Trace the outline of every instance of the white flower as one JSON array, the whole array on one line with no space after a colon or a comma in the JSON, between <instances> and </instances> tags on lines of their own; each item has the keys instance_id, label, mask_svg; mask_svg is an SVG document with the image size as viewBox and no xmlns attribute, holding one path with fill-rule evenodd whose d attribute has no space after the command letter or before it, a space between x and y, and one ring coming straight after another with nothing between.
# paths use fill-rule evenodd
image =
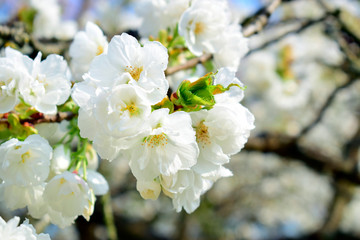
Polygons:
<instances>
[{"instance_id":1,"label":"white flower","mask_svg":"<svg viewBox=\"0 0 360 240\"><path fill-rule=\"evenodd\" d=\"M26 207L26 206L35 202L36 200L36 195L38 191L42 191L42 185L31 186L21 186L10 184L2 183L4 184L0 184L0 199L4 204L5 206L11 210L13 210Z\"/></svg>"},{"instance_id":2,"label":"white flower","mask_svg":"<svg viewBox=\"0 0 360 240\"><path fill-rule=\"evenodd\" d=\"M54 36L54 32L59 23L60 17L60 10L61 12L60 6L57 2L57 0L31 0L31 6L36 9L37 13L34 19L33 25L34 29L33 33L35 37L39 38L43 37L47 38L51 38Z\"/></svg>"},{"instance_id":3,"label":"white flower","mask_svg":"<svg viewBox=\"0 0 360 240\"><path fill-rule=\"evenodd\" d=\"M53 54L49 55L45 60L41 62L41 53L39 52L37 56L33 61L33 65L28 68L28 70L32 77L31 81L21 81L19 85L20 92L25 101L33 106L40 112L47 114L55 114L57 111L56 105L62 104L67 100L70 95L70 73L66 62L61 56Z\"/></svg>"},{"instance_id":4,"label":"white flower","mask_svg":"<svg viewBox=\"0 0 360 240\"><path fill-rule=\"evenodd\" d=\"M191 170L182 170L173 175L169 176L161 175L161 185L163 189L164 193L173 199L173 205L177 212L180 212L183 207L187 213L193 212L200 204L200 196L208 190L212 186L213 182L208 180L201 177L201 175Z\"/></svg>"},{"instance_id":5,"label":"white flower","mask_svg":"<svg viewBox=\"0 0 360 240\"><path fill-rule=\"evenodd\" d=\"M70 153L71 153L70 149L64 147L66 146L62 145L63 144L59 145L54 148L53 155L51 162L51 171L56 174L59 174L63 172L69 167L71 160Z\"/></svg>"},{"instance_id":6,"label":"white flower","mask_svg":"<svg viewBox=\"0 0 360 240\"><path fill-rule=\"evenodd\" d=\"M149 199L156 200L158 197L161 191L161 187L159 182L155 181L140 181L142 180L138 181L137 180L136 187L140 194L144 199Z\"/></svg>"},{"instance_id":7,"label":"white flower","mask_svg":"<svg viewBox=\"0 0 360 240\"><path fill-rule=\"evenodd\" d=\"M36 38L51 38L56 37L63 40L71 39L76 32L77 26L75 21L61 21L61 9L60 5L57 0L31 0L30 3L32 7L36 10L36 13L33 24L33 29L34 27L33 33Z\"/></svg>"},{"instance_id":8,"label":"white flower","mask_svg":"<svg viewBox=\"0 0 360 240\"><path fill-rule=\"evenodd\" d=\"M81 136L89 139L93 141L93 146L102 158L112 160L118 157L119 150L123 148L123 143L126 138L139 134L145 126L143 123L149 116L151 111L151 106L144 91L138 87L124 84L116 86L112 89L108 90L97 89L96 94L94 88L88 86L86 82L76 84L72 97L80 106L78 124Z\"/></svg>"},{"instance_id":9,"label":"white flower","mask_svg":"<svg viewBox=\"0 0 360 240\"><path fill-rule=\"evenodd\" d=\"M0 58L0 113L5 113L11 111L19 101L18 97L19 95L19 85L20 81L29 81L30 76L27 71L27 67L31 65L32 61L29 57L25 56L20 52L9 47L5 48L5 57Z\"/></svg>"},{"instance_id":10,"label":"white flower","mask_svg":"<svg viewBox=\"0 0 360 240\"><path fill-rule=\"evenodd\" d=\"M74 218L79 215L83 215L84 217L88 217L89 215L88 211L93 207L93 199L91 191L86 182L82 178L75 174L66 171L61 174L56 176L47 183L43 196L46 204L54 211L59 213L66 218Z\"/></svg>"},{"instance_id":11,"label":"white flower","mask_svg":"<svg viewBox=\"0 0 360 240\"><path fill-rule=\"evenodd\" d=\"M226 28L219 39L217 43L219 46L219 50L214 53L214 58L215 66L218 68L225 67L230 67L233 71L237 71L238 67L239 67L241 58L249 51L248 44L248 40L242 35L240 27L238 24L232 24Z\"/></svg>"},{"instance_id":12,"label":"white flower","mask_svg":"<svg viewBox=\"0 0 360 240\"><path fill-rule=\"evenodd\" d=\"M120 84L128 84L138 86L146 91L149 100L152 105L162 100L166 95L169 86L165 76L164 72L167 67L168 59L167 49L158 42L146 42L142 48L137 40L133 37L125 33L120 36L116 36L110 41L107 54L103 54L95 57L90 67L89 74L84 76L84 80L91 82L98 87L111 88Z\"/></svg>"},{"instance_id":13,"label":"white flower","mask_svg":"<svg viewBox=\"0 0 360 240\"><path fill-rule=\"evenodd\" d=\"M24 222L24 223L19 226L18 225L21 219L17 216L11 219L6 223L0 216L0 236L2 240L50 240L50 236L47 234L37 234L36 231L32 225L31 225L27 219Z\"/></svg>"},{"instance_id":14,"label":"white flower","mask_svg":"<svg viewBox=\"0 0 360 240\"><path fill-rule=\"evenodd\" d=\"M44 192L46 184L45 183L41 185L40 185L35 188L33 188L32 195L31 195L33 198L31 202L27 204L28 212L33 218L37 218L38 219L42 218L47 219L52 223L62 228L66 227L72 224L77 217L77 215L68 217L65 216L60 212L53 210L49 205L44 199Z\"/></svg>"},{"instance_id":15,"label":"white flower","mask_svg":"<svg viewBox=\"0 0 360 240\"><path fill-rule=\"evenodd\" d=\"M84 15L85 20L96 22L104 31L108 36L112 36L129 30L133 30L138 29L141 23L141 19L136 15L132 5L136 2L134 1L130 2L118 1L114 1L100 0L92 3L92 6ZM83 21L83 19L80 20Z\"/></svg>"},{"instance_id":16,"label":"white flower","mask_svg":"<svg viewBox=\"0 0 360 240\"><path fill-rule=\"evenodd\" d=\"M59 123L40 123L35 125L35 127L38 132L38 134L48 140L48 142L52 145L58 144L61 139L62 139L69 130L70 125L69 121L64 120ZM69 138L65 138L66 141Z\"/></svg>"},{"instance_id":17,"label":"white flower","mask_svg":"<svg viewBox=\"0 0 360 240\"><path fill-rule=\"evenodd\" d=\"M113 88L110 92L106 91L101 92L97 98L96 106L93 111L94 117L102 127L102 128L108 135L120 138L132 136L136 134L141 130L143 121L151 114L151 106L147 99L145 92L141 88L130 85L120 85Z\"/></svg>"},{"instance_id":18,"label":"white flower","mask_svg":"<svg viewBox=\"0 0 360 240\"><path fill-rule=\"evenodd\" d=\"M227 91L223 93L215 95L215 99L216 103L221 103L219 102L225 103L229 101L239 102L243 99L244 95L244 91L240 88L245 86L243 84L239 79L238 80L235 76L235 71L229 68L221 68L215 76L213 85L214 84L215 85L219 84L226 88L227 87L231 84L236 84L239 86L233 86Z\"/></svg>"},{"instance_id":19,"label":"white flower","mask_svg":"<svg viewBox=\"0 0 360 240\"><path fill-rule=\"evenodd\" d=\"M91 144L87 144L86 150L86 154L85 155L87 159L87 169L96 170L98 169L99 163L99 159L98 155L96 151Z\"/></svg>"},{"instance_id":20,"label":"white flower","mask_svg":"<svg viewBox=\"0 0 360 240\"><path fill-rule=\"evenodd\" d=\"M156 1L148 0L143 0L136 3L135 12L142 18L142 22L139 28L139 32L141 36L146 37L151 36L157 36L160 30L166 30L169 28L173 29L176 25L180 18L183 12L188 8L190 0L154 0Z\"/></svg>"},{"instance_id":21,"label":"white flower","mask_svg":"<svg viewBox=\"0 0 360 240\"><path fill-rule=\"evenodd\" d=\"M214 53L219 50L216 43L220 37L224 37L222 33L230 23L230 12L226 1L218 0L195 0L192 4L183 14L179 23L179 34L184 37L185 37L186 43L192 53L199 56L204 52L210 53Z\"/></svg>"},{"instance_id":22,"label":"white flower","mask_svg":"<svg viewBox=\"0 0 360 240\"><path fill-rule=\"evenodd\" d=\"M85 27L85 31L81 31L76 34L73 41L70 46L69 53L71 60L71 66L75 76L74 76L77 81L80 81L83 74L89 70L90 64L94 58L96 56L107 52L107 48L108 44L106 38L101 30L98 26L91 22L87 22Z\"/></svg>"},{"instance_id":23,"label":"white flower","mask_svg":"<svg viewBox=\"0 0 360 240\"><path fill-rule=\"evenodd\" d=\"M5 58L0 58L0 113L5 113L11 111L19 101L18 98L18 84L21 78L21 72L16 67L16 62L10 60Z\"/></svg>"},{"instance_id":24,"label":"white flower","mask_svg":"<svg viewBox=\"0 0 360 240\"><path fill-rule=\"evenodd\" d=\"M87 171L87 182L89 186L93 191L95 195L102 195L106 194L109 190L108 182L106 180L101 174L93 170L89 169ZM80 171L81 173L81 170Z\"/></svg>"},{"instance_id":25,"label":"white flower","mask_svg":"<svg viewBox=\"0 0 360 240\"><path fill-rule=\"evenodd\" d=\"M188 113L182 112L176 112L169 115L169 109L160 109L152 112L149 118L150 128L145 132L133 138L128 144L129 148L123 151L124 157L130 160L130 167L133 173L138 180L151 181L161 174L167 176L175 173L180 170L189 169L196 163L196 159L199 151L195 140L195 133L191 126L191 120Z\"/></svg>"},{"instance_id":26,"label":"white flower","mask_svg":"<svg viewBox=\"0 0 360 240\"><path fill-rule=\"evenodd\" d=\"M77 32L78 29L77 22L72 20L68 20L66 21L61 21L57 26L55 30L54 37L57 39L65 41L68 40L72 39Z\"/></svg>"},{"instance_id":27,"label":"white flower","mask_svg":"<svg viewBox=\"0 0 360 240\"><path fill-rule=\"evenodd\" d=\"M37 185L45 181L49 173L50 160L52 155L52 149L46 140L38 135L31 135L26 138L24 142L19 141L16 139L12 139L0 145L0 154L2 157L0 161L0 178L4 180L6 184L15 184L21 186Z\"/></svg>"},{"instance_id":28,"label":"white flower","mask_svg":"<svg viewBox=\"0 0 360 240\"><path fill-rule=\"evenodd\" d=\"M254 128L254 117L248 110L239 103L231 102L225 104L218 103L210 110L203 110L191 113L192 121L193 126L196 132L196 139L199 146L200 152L197 164L192 168L197 172L214 180L220 177L230 175L222 166L224 164L229 162L229 156L239 152L246 142L250 134L250 130Z\"/></svg>"}]
</instances>

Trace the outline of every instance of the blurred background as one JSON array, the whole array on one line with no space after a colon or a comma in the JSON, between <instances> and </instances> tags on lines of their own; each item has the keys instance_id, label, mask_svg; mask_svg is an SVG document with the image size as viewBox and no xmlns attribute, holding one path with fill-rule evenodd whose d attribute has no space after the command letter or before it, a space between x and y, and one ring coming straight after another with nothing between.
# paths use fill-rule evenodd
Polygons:
<instances>
[{"instance_id":1,"label":"blurred background","mask_svg":"<svg viewBox=\"0 0 360 240\"><path fill-rule=\"evenodd\" d=\"M114 239L115 234L120 239L227 239L360 239L360 183L359 166L360 126L360 0L287 0L282 2L270 17L269 22L263 30L249 38L250 51L242 60L237 76L247 87L242 104L254 114L256 129L252 131L249 141L243 150L232 158L228 167L235 176L219 180L202 198L200 207L193 214L177 213L173 210L171 199L162 196L156 201L142 199L136 190L134 178L125 162L100 161L99 171L105 176L111 186L111 194L97 200L94 213L89 222L80 217L73 226L63 229L50 225L45 230L54 240L73 239ZM40 38L54 39L69 43L77 30L81 30L87 21L98 23L110 40L113 35L125 32L138 36L137 29L143 20L135 12L137 0L59 0L59 9L48 11L58 15L63 29L52 35L36 32ZM253 21L273 1L247 0L229 0L234 20L245 26ZM0 0L0 25L6 25L19 18L26 22L29 17L29 1L13 0ZM9 212L0 205L0 215L7 219L15 214L20 215L27 211ZM109 221L115 222L116 230L109 227ZM6 44L0 40L1 47Z\"/></svg>"}]
</instances>

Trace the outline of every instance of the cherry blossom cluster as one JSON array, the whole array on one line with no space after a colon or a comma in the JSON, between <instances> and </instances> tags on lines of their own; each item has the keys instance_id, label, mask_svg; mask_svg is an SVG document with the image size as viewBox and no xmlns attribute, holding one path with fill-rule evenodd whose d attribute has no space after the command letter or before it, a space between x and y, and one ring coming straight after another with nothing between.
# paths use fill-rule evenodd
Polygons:
<instances>
[{"instance_id":1,"label":"cherry blossom cluster","mask_svg":"<svg viewBox=\"0 0 360 240\"><path fill-rule=\"evenodd\" d=\"M32 106L39 112L46 114L53 114L57 113L57 105L61 105L69 98L71 91L71 86L70 81L71 75L66 61L61 56L54 54L49 55L45 60L41 61L41 53L40 51L34 60L9 47L5 49L5 56L0 58L0 113L6 113L14 109L15 106L22 101Z\"/></svg>"},{"instance_id":2,"label":"cherry blossom cluster","mask_svg":"<svg viewBox=\"0 0 360 240\"><path fill-rule=\"evenodd\" d=\"M61 227L69 226L80 214L88 220L94 209L95 195L104 195L109 187L104 177L96 171L97 164L93 165L91 159L97 159L97 154L103 159L126 162L137 180L136 187L143 199L157 199L161 192L170 197L177 212L183 210L191 214L199 205L201 196L220 178L231 176L232 172L225 167L231 156L239 152L244 146L254 125L254 116L239 102L243 99L245 86L234 76L241 58L247 50L247 41L242 35L238 25L232 23L227 2L218 0L201 0L191 1L177 0L173 1L141 1L139 6L145 4L157 14L145 15L140 33L144 36L156 31L155 35L162 31L162 37L138 40L126 33L115 35L109 43L101 29L89 21L84 30L77 33L69 49L70 65L60 55L50 54L44 61L40 51L34 60L11 48L6 48L0 60L0 117L6 130L2 131L0 150L0 200L11 210L27 207L29 214L34 218L44 218ZM165 70L170 66L183 63L187 56L194 57L206 53L212 54L215 65L220 68L214 73L203 74L190 78L184 77L178 85L169 87L169 80L165 75ZM62 111L70 112L74 117L70 122L33 124L28 122L49 115L54 115ZM34 24L41 21L41 16L48 14L34 1L38 11ZM146 26L148 17L152 18L151 26ZM48 37L53 34L44 32L39 34ZM155 26L154 21L162 24Z\"/></svg>"},{"instance_id":3,"label":"cherry blossom cluster","mask_svg":"<svg viewBox=\"0 0 360 240\"><path fill-rule=\"evenodd\" d=\"M106 181L103 176L94 170L87 170L86 178L77 171L70 171L70 150L63 145L56 145L55 149L52 148L46 139L37 134L32 134L23 141L14 138L0 145L0 153L2 157L0 160L0 178L2 181L0 184L0 200L11 210L27 207L30 215L35 218L47 217L53 223L61 227L69 226L80 214L88 220L93 211L95 199L95 195L104 195L108 190L108 186Z\"/></svg>"},{"instance_id":4,"label":"cherry blossom cluster","mask_svg":"<svg viewBox=\"0 0 360 240\"><path fill-rule=\"evenodd\" d=\"M20 217L15 217L10 220L6 222L0 217L0 233L1 239L11 239L18 240L22 239L41 240L50 240L50 236L47 234L37 234L34 228L29 222L30 221L26 220L19 226L18 225L20 221Z\"/></svg>"},{"instance_id":5,"label":"cherry blossom cluster","mask_svg":"<svg viewBox=\"0 0 360 240\"><path fill-rule=\"evenodd\" d=\"M142 0L137 3L137 12L143 21L139 29L140 34L144 37L153 36L157 36L161 29L172 29L176 28L178 22L178 28L179 34L186 40L186 45L194 55L199 56L205 53L209 53L213 54L215 64L218 68L223 67L229 67L236 71L240 64L240 60L248 51L247 39L243 37L239 24L232 17L228 2L223 0L177 0L173 1L165 0L154 1L148 0Z\"/></svg>"},{"instance_id":6,"label":"cherry blossom cluster","mask_svg":"<svg viewBox=\"0 0 360 240\"><path fill-rule=\"evenodd\" d=\"M87 73L83 76L84 81L74 85L72 97L80 107L78 121L81 137L92 140L95 149L103 159L128 161L132 172L137 180L137 189L144 199L156 199L162 191L173 200L174 206L178 212L183 208L189 213L193 211L199 206L200 196L210 188L215 181L221 177L231 176L231 172L222 165L229 162L230 156L240 151L246 141L252 128L254 119L251 113L239 103L243 96L242 85L230 68L221 68L216 75L206 76L194 82L185 81L172 96L171 101L166 97L169 86L164 73L168 63L167 49L156 41L147 41L141 46L135 38L123 32L123 35L113 37L108 46L108 51L94 58ZM202 100L200 91L196 94L196 90L206 79L210 81L210 86L201 90L206 91L212 87L219 89L219 94L213 95L209 92L210 102L205 95ZM177 110L166 107L166 103L174 104ZM191 105L196 102L196 106Z\"/></svg>"}]
</instances>

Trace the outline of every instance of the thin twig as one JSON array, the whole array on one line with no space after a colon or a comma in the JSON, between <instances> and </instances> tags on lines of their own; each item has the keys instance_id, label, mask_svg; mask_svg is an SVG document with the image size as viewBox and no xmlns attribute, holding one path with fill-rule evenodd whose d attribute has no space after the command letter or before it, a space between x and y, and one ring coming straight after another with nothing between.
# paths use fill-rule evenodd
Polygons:
<instances>
[{"instance_id":1,"label":"thin twig","mask_svg":"<svg viewBox=\"0 0 360 240\"><path fill-rule=\"evenodd\" d=\"M212 56L211 54L205 54L201 56L196 58L191 59L185 63L184 64L171 67L167 68L165 72L165 76L166 74L167 76L175 73L179 71L188 69L193 67L200 63L204 63L213 57Z\"/></svg>"},{"instance_id":2,"label":"thin twig","mask_svg":"<svg viewBox=\"0 0 360 240\"><path fill-rule=\"evenodd\" d=\"M284 135L265 133L264 134L250 138L245 146L245 150L266 153L273 153L290 160L300 162L317 172L321 174L327 174L331 176L336 180L342 180L359 185L360 183L360 176L359 174L352 164L347 164L347 161L342 161L327 155L317 148L303 146L299 144L297 138Z\"/></svg>"},{"instance_id":3,"label":"thin twig","mask_svg":"<svg viewBox=\"0 0 360 240\"><path fill-rule=\"evenodd\" d=\"M319 123L322 119L326 111L335 99L335 98L340 91L352 85L358 78L352 78L344 84L339 86L332 91L332 92L328 97L323 105L320 109L318 113L316 118L301 131L297 137L298 138L299 138L305 135Z\"/></svg>"},{"instance_id":4,"label":"thin twig","mask_svg":"<svg viewBox=\"0 0 360 240\"><path fill-rule=\"evenodd\" d=\"M24 124L25 122L33 125L41 123L55 123L55 122L59 123L64 120L70 120L77 116L77 115L71 112L60 112L55 115L43 115L42 117L38 118L32 118L20 120L20 123ZM0 118L0 124L3 123L8 123L8 119L6 118Z\"/></svg>"},{"instance_id":5,"label":"thin twig","mask_svg":"<svg viewBox=\"0 0 360 240\"><path fill-rule=\"evenodd\" d=\"M300 33L312 26L322 22L329 16L327 15L317 19L306 21L308 22L303 22L300 26L295 29L292 29L280 35L275 38L270 40L255 48L249 51L247 55L252 54L252 53L263 49L269 46L290 35L296 33Z\"/></svg>"},{"instance_id":6,"label":"thin twig","mask_svg":"<svg viewBox=\"0 0 360 240\"><path fill-rule=\"evenodd\" d=\"M338 229L342 219L344 210L353 197L355 189L353 185L352 185L347 182L340 181L336 183L335 188L336 193L330 206L328 215L322 227L319 232L319 235L326 238L327 237L333 236L333 235L337 230Z\"/></svg>"},{"instance_id":7,"label":"thin twig","mask_svg":"<svg viewBox=\"0 0 360 240\"><path fill-rule=\"evenodd\" d=\"M272 14L281 3L283 1L279 0L274 0L257 15L255 21L254 21L243 29L243 35L246 37L248 37L262 30L267 24L269 19Z\"/></svg>"}]
</instances>

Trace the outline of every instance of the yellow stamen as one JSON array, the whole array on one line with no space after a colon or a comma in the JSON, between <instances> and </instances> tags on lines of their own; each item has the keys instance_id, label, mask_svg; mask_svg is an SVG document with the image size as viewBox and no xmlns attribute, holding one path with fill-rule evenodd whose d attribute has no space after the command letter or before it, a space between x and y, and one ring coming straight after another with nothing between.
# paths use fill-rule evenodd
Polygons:
<instances>
[{"instance_id":1,"label":"yellow stamen","mask_svg":"<svg viewBox=\"0 0 360 240\"><path fill-rule=\"evenodd\" d=\"M161 133L163 134L148 136L150 137L145 138L144 141L143 145L146 144L147 144L147 146L152 148L160 146L164 147L167 143L168 145L168 139L166 135L167 134Z\"/></svg>"},{"instance_id":2,"label":"yellow stamen","mask_svg":"<svg viewBox=\"0 0 360 240\"><path fill-rule=\"evenodd\" d=\"M126 66L125 71L129 73L130 73L131 77L135 80L138 81L140 79L140 75L143 70L143 67L142 66L140 67Z\"/></svg>"},{"instance_id":3,"label":"yellow stamen","mask_svg":"<svg viewBox=\"0 0 360 240\"><path fill-rule=\"evenodd\" d=\"M133 116L137 115L139 112L139 111L135 104L134 103L130 103L132 104L126 105L126 107L122 108L121 111L123 112L127 110L128 112L129 110L130 115Z\"/></svg>"},{"instance_id":4,"label":"yellow stamen","mask_svg":"<svg viewBox=\"0 0 360 240\"><path fill-rule=\"evenodd\" d=\"M204 145L209 144L211 144L210 138L208 130L208 128L203 122L205 121L201 121L197 127L196 128L196 139L199 144L200 142L204 144L202 147L204 148Z\"/></svg>"},{"instance_id":5,"label":"yellow stamen","mask_svg":"<svg viewBox=\"0 0 360 240\"><path fill-rule=\"evenodd\" d=\"M204 23L200 22L196 22L195 25L194 33L197 35L203 33L205 29L205 27Z\"/></svg>"},{"instance_id":6,"label":"yellow stamen","mask_svg":"<svg viewBox=\"0 0 360 240\"><path fill-rule=\"evenodd\" d=\"M60 184L63 184L67 181L63 178L60 179Z\"/></svg>"},{"instance_id":7,"label":"yellow stamen","mask_svg":"<svg viewBox=\"0 0 360 240\"><path fill-rule=\"evenodd\" d=\"M29 158L30 158L30 154L28 150L27 152L21 155L21 162L24 163L25 163L25 160Z\"/></svg>"},{"instance_id":8,"label":"yellow stamen","mask_svg":"<svg viewBox=\"0 0 360 240\"><path fill-rule=\"evenodd\" d=\"M97 56L103 53L104 51L104 50L103 46L99 45L98 45L96 53Z\"/></svg>"}]
</instances>

